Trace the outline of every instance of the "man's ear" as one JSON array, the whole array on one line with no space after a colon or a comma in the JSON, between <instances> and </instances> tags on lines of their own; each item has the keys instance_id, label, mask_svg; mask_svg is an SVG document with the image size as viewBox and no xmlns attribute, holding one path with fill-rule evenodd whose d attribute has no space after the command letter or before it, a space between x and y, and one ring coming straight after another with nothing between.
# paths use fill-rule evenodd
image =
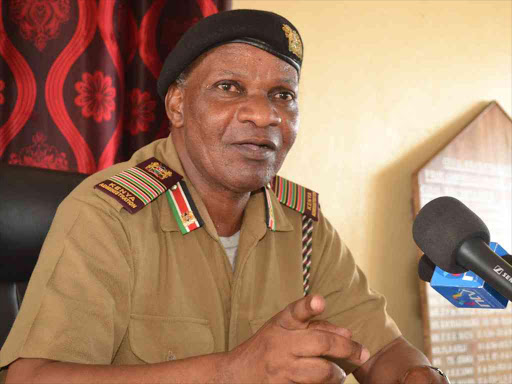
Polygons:
<instances>
[{"instance_id":1,"label":"man's ear","mask_svg":"<svg viewBox=\"0 0 512 384\"><path fill-rule=\"evenodd\" d=\"M183 126L184 122L183 110L184 92L183 88L173 83L169 88L165 98L165 107L167 115L171 123L172 128L179 128Z\"/></svg>"}]
</instances>

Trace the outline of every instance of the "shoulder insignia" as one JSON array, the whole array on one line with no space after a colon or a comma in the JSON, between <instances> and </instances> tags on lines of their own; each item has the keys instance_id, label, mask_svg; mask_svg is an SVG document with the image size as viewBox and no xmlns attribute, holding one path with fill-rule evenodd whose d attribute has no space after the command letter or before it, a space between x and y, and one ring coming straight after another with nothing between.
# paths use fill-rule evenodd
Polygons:
<instances>
[{"instance_id":1,"label":"shoulder insignia","mask_svg":"<svg viewBox=\"0 0 512 384\"><path fill-rule=\"evenodd\" d=\"M318 193L299 185L279 176L275 176L272 180L270 186L279 201L284 205L301 213L315 221L318 221L319 205Z\"/></svg>"},{"instance_id":2,"label":"shoulder insignia","mask_svg":"<svg viewBox=\"0 0 512 384\"><path fill-rule=\"evenodd\" d=\"M183 177L155 158L153 157L106 180L94 186L94 188L100 190L113 198L117 201L129 212L133 214L137 212L179 182Z\"/></svg>"}]
</instances>

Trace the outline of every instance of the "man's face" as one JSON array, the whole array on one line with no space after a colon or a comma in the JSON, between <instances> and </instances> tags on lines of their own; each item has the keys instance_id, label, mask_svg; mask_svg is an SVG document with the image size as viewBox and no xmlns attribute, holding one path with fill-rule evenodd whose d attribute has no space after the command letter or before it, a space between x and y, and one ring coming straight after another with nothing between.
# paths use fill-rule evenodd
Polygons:
<instances>
[{"instance_id":1,"label":"man's face","mask_svg":"<svg viewBox=\"0 0 512 384\"><path fill-rule=\"evenodd\" d=\"M260 49L243 43L231 43L210 50L190 71L182 90L173 95L178 98L177 109L181 108L181 120L177 121L169 114L173 125L172 136L187 174L193 173L211 186L237 192L253 191L268 183L280 168L296 137L299 122L297 97L298 89L298 73L291 65ZM166 105L169 113L170 103L168 99Z\"/></svg>"}]
</instances>

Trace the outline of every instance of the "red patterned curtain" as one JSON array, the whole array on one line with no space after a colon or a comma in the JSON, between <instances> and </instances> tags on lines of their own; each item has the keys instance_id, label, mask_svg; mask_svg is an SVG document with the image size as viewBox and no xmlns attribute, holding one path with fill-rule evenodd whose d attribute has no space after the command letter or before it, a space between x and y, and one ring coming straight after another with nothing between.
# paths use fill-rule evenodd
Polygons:
<instances>
[{"instance_id":1,"label":"red patterned curtain","mask_svg":"<svg viewBox=\"0 0 512 384\"><path fill-rule=\"evenodd\" d=\"M157 94L156 81L166 56L186 29L203 17L229 8L231 2L218 0L0 0L0 160L6 163L80 172L89 174L126 159L137 149L157 138L165 137L169 131L163 103Z\"/></svg>"}]
</instances>

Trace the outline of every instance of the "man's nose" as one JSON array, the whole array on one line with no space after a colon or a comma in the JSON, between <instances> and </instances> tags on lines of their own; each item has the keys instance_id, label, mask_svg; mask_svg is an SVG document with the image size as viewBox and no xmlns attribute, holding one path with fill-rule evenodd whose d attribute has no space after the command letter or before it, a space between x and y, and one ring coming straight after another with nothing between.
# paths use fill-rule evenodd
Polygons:
<instances>
[{"instance_id":1,"label":"man's nose","mask_svg":"<svg viewBox=\"0 0 512 384\"><path fill-rule=\"evenodd\" d=\"M269 98L263 95L254 95L248 97L246 101L240 107L238 111L238 120L241 122L252 122L258 127L278 126L282 120L277 109Z\"/></svg>"}]
</instances>

